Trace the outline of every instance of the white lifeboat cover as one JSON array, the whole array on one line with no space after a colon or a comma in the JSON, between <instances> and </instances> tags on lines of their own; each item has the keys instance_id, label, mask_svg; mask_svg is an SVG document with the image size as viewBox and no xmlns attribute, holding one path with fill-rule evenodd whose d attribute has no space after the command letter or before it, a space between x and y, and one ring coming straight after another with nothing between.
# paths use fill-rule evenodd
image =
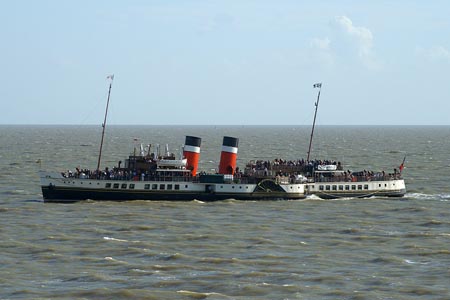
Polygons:
<instances>
[{"instance_id":1,"label":"white lifeboat cover","mask_svg":"<svg viewBox=\"0 0 450 300\"><path fill-rule=\"evenodd\" d=\"M175 167L182 167L186 166L187 162L187 159L173 160L167 160L161 159L163 160L159 160L157 163L158 166Z\"/></svg>"},{"instance_id":2,"label":"white lifeboat cover","mask_svg":"<svg viewBox=\"0 0 450 300\"><path fill-rule=\"evenodd\" d=\"M323 171L334 171L338 168L337 167L336 165L319 165L318 168L318 170Z\"/></svg>"}]
</instances>

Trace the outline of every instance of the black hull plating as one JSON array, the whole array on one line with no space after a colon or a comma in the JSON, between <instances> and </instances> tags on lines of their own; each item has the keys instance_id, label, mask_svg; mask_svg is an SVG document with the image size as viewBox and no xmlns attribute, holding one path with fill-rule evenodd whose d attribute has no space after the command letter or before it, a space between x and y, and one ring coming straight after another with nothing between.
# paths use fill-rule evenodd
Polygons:
<instances>
[{"instance_id":1,"label":"black hull plating","mask_svg":"<svg viewBox=\"0 0 450 300\"><path fill-rule=\"evenodd\" d=\"M283 192L258 192L242 194L224 193L217 194L213 193L189 192L177 192L173 191L167 192L135 191L98 190L56 188L42 187L44 202L59 202L63 203L72 202L76 202L84 200L107 201L122 201L137 200L160 201L189 201L196 200L212 202L229 199L258 201L261 200L290 200L303 199L307 196L303 194L295 194Z\"/></svg>"},{"instance_id":2,"label":"black hull plating","mask_svg":"<svg viewBox=\"0 0 450 300\"><path fill-rule=\"evenodd\" d=\"M328 199L351 198L358 198L381 197L402 197L406 194L406 190L402 189L403 190L391 191L381 191L367 192L367 191L363 193L359 192L353 192L355 193L350 192L338 193L334 192L328 193L320 192L316 192L313 194L323 199Z\"/></svg>"}]
</instances>

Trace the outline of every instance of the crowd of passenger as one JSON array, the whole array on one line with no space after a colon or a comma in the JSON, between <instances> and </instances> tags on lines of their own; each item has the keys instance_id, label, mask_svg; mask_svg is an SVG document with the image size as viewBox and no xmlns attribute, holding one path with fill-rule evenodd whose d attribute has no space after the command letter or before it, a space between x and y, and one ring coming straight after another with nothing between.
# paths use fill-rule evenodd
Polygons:
<instances>
[{"instance_id":1,"label":"crowd of passenger","mask_svg":"<svg viewBox=\"0 0 450 300\"><path fill-rule=\"evenodd\" d=\"M257 177L268 176L278 178L289 178L289 182L302 182L306 180L306 177L313 177L315 181L320 182L342 181L343 182L366 181L377 181L401 178L401 174L395 168L393 173L386 174L385 171L377 172L364 170L359 172L344 171L340 162L333 160L311 160L307 161L303 159L295 160L285 160L277 158L272 161L266 161L262 160L252 161L247 164L244 172L237 167L235 171L234 178L239 179L256 176ZM140 181L161 180L163 176L154 170L138 171L115 167L111 169L107 167L103 170L94 170L77 168L74 172L70 170L61 173L62 177L69 178L112 180L127 180ZM163 175L175 181L183 181L192 179L190 172L172 172L168 171ZM331 166L332 171L341 171L339 172L326 172L327 168ZM324 172L317 172L322 167L326 167ZM198 175L207 174L204 172L199 172Z\"/></svg>"},{"instance_id":2,"label":"crowd of passenger","mask_svg":"<svg viewBox=\"0 0 450 300\"><path fill-rule=\"evenodd\" d=\"M94 179L101 180L124 180L143 181L158 180L162 178L154 171L149 170L144 172L142 171L134 171L126 169L120 169L116 167L110 169L106 166L105 170L101 170L99 171L95 170L85 169L76 168L75 173L70 170L66 172L62 172L61 175L66 178ZM165 172L164 177L171 177L175 181L184 181L185 177L190 177L190 172L184 172L182 173L178 172ZM183 177L178 180L177 179L178 177Z\"/></svg>"},{"instance_id":3,"label":"crowd of passenger","mask_svg":"<svg viewBox=\"0 0 450 300\"><path fill-rule=\"evenodd\" d=\"M374 181L394 179L400 178L400 174L395 168L393 173L386 174L385 171L377 172L364 170L359 172L353 172L349 170L344 171L341 162L333 160L307 160L303 159L295 160L286 160L278 158L271 161L259 160L249 162L246 166L246 174L250 176L258 175L261 176L271 176L298 178L298 175L302 174L308 177L314 177L314 181ZM326 172L328 171L342 171L340 172ZM323 172L316 172L318 171L325 171Z\"/></svg>"},{"instance_id":4,"label":"crowd of passenger","mask_svg":"<svg viewBox=\"0 0 450 300\"><path fill-rule=\"evenodd\" d=\"M388 173L388 175L385 171L377 172L369 171L365 170L357 172L353 172L349 170L343 172L337 173L331 174L333 173L315 173L314 178L316 182L348 182L371 181L380 181L398 179L402 176L395 168L393 173Z\"/></svg>"},{"instance_id":5,"label":"crowd of passenger","mask_svg":"<svg viewBox=\"0 0 450 300\"><path fill-rule=\"evenodd\" d=\"M75 173L69 170L61 175L64 177L70 178L91 179L107 179L126 180L130 180L134 178L134 177L138 175L136 172L131 172L127 170L120 170L116 168L111 169L107 168L104 170L97 171L97 170L92 171L89 169L84 169L76 168Z\"/></svg>"},{"instance_id":6,"label":"crowd of passenger","mask_svg":"<svg viewBox=\"0 0 450 300\"><path fill-rule=\"evenodd\" d=\"M294 160L286 160L279 158L277 158L272 161L267 161L261 160L253 161L249 162L246 166L247 173L252 174L261 173L257 171L264 171L264 175L268 175L269 171L273 170L276 171L285 171L290 170L305 173L305 174L309 173L310 175L321 166L335 166L336 170L342 170L342 166L341 163L334 160L310 160L308 161L304 159Z\"/></svg>"}]
</instances>

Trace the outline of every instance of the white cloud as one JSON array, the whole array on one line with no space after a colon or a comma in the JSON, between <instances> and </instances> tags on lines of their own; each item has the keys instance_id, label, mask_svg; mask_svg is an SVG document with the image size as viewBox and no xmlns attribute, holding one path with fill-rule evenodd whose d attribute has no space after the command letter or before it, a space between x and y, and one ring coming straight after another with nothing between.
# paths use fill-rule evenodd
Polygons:
<instances>
[{"instance_id":1,"label":"white cloud","mask_svg":"<svg viewBox=\"0 0 450 300\"><path fill-rule=\"evenodd\" d=\"M206 17L202 19L202 23L200 26L200 31L203 33L209 33L228 28L231 28L235 23L236 22L234 17L228 14L223 13L221 14L217 14L211 17Z\"/></svg>"},{"instance_id":2,"label":"white cloud","mask_svg":"<svg viewBox=\"0 0 450 300\"><path fill-rule=\"evenodd\" d=\"M363 58L371 54L373 43L373 36L370 30L364 27L360 27L354 26L352 22L348 17L344 16L336 16L334 20L335 23L338 27L341 30L353 40L357 45L359 49L359 57Z\"/></svg>"},{"instance_id":3,"label":"white cloud","mask_svg":"<svg viewBox=\"0 0 450 300\"><path fill-rule=\"evenodd\" d=\"M329 50L330 48L330 41L328 37L327 37L323 39L317 38L312 39L311 44L310 42L311 47L316 49L323 50Z\"/></svg>"},{"instance_id":4,"label":"white cloud","mask_svg":"<svg viewBox=\"0 0 450 300\"><path fill-rule=\"evenodd\" d=\"M428 49L418 48L416 52L421 56L431 61L437 62L439 61L443 61L450 62L450 51L446 48L442 46L434 46Z\"/></svg>"},{"instance_id":5,"label":"white cloud","mask_svg":"<svg viewBox=\"0 0 450 300\"><path fill-rule=\"evenodd\" d=\"M336 48L341 48L341 54L346 53L351 55L355 54L362 63L367 67L371 69L379 69L381 65L380 64L375 57L373 49L374 38L372 33L368 28L360 26L355 26L348 16L336 16L330 25L338 31L331 43Z\"/></svg>"},{"instance_id":6,"label":"white cloud","mask_svg":"<svg viewBox=\"0 0 450 300\"><path fill-rule=\"evenodd\" d=\"M313 38L310 43L310 48L312 51L310 54L312 59L317 62L323 64L321 65L330 66L334 64L333 52L332 54L330 47L331 40L327 37L325 38Z\"/></svg>"}]
</instances>

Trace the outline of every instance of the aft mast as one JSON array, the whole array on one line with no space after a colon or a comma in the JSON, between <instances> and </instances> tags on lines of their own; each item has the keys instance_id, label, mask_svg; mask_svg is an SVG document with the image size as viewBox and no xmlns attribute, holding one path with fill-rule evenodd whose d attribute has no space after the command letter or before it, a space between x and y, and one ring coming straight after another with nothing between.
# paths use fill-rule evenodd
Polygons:
<instances>
[{"instance_id":1,"label":"aft mast","mask_svg":"<svg viewBox=\"0 0 450 300\"><path fill-rule=\"evenodd\" d=\"M113 78L114 80L114 75L110 75L106 78L110 80L109 90L108 92L107 103L105 112L104 121L102 124L102 133L100 146L99 153L97 168L97 176L99 176L100 166L102 151L103 144L105 131L107 118L109 104L110 98L110 94L112 86Z\"/></svg>"},{"instance_id":2,"label":"aft mast","mask_svg":"<svg viewBox=\"0 0 450 300\"><path fill-rule=\"evenodd\" d=\"M312 144L313 137L315 126L316 119L318 108L320 96L321 89L322 83L317 83L313 85L313 88L319 88L316 104L315 102L315 112L313 122L310 139L308 152L307 155L307 161L309 161Z\"/></svg>"}]
</instances>

